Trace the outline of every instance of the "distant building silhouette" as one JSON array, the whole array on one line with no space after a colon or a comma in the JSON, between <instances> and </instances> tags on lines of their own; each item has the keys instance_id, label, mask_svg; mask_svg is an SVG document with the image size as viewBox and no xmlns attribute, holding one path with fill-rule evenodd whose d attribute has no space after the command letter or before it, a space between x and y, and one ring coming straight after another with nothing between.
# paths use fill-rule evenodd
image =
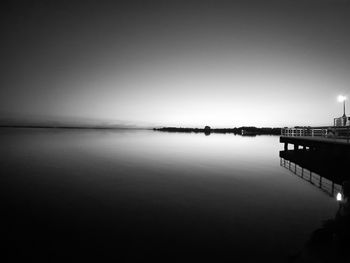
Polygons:
<instances>
[{"instance_id":1,"label":"distant building silhouette","mask_svg":"<svg viewBox=\"0 0 350 263\"><path fill-rule=\"evenodd\" d=\"M345 114L345 112L342 117L336 118L334 118L334 126L350 126L350 117L347 117Z\"/></svg>"},{"instance_id":2,"label":"distant building silhouette","mask_svg":"<svg viewBox=\"0 0 350 263\"><path fill-rule=\"evenodd\" d=\"M342 116L343 117L335 118L334 119L334 126L350 126L350 117Z\"/></svg>"},{"instance_id":3,"label":"distant building silhouette","mask_svg":"<svg viewBox=\"0 0 350 263\"><path fill-rule=\"evenodd\" d=\"M347 117L345 113L345 99L343 102L343 114L342 116L338 118L334 118L334 126L350 126L350 117Z\"/></svg>"}]
</instances>

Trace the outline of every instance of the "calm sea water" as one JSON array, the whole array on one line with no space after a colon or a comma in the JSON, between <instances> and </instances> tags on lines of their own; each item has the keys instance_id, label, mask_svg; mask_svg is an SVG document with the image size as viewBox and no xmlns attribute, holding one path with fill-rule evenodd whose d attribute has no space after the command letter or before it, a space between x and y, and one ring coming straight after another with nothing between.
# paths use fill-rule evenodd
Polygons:
<instances>
[{"instance_id":1,"label":"calm sea water","mask_svg":"<svg viewBox=\"0 0 350 263\"><path fill-rule=\"evenodd\" d=\"M10 261L20 258L33 258L40 261L74 261L94 257L101 259L122 259L128 261L149 258L167 261L176 260L180 262L212 258L222 262L226 259L252 261L265 259L269 261L286 262L295 254L302 250L313 231L321 226L322 222L333 217L338 207L336 200L280 166L279 151L283 148L278 136L241 137L230 134L199 134L167 133L138 130L68 130L41 129L2 129L0 133L1 191L5 223L2 227L1 235L8 245L7 249Z\"/></svg>"}]
</instances>

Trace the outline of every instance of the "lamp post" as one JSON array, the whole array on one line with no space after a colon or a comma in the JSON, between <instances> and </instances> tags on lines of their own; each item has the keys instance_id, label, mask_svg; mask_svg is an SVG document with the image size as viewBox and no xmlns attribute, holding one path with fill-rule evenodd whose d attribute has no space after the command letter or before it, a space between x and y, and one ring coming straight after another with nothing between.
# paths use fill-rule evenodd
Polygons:
<instances>
[{"instance_id":1,"label":"lamp post","mask_svg":"<svg viewBox=\"0 0 350 263\"><path fill-rule=\"evenodd\" d=\"M338 101L341 102L343 102L343 117L346 117L345 110L345 102L347 98L345 96L341 95L338 96Z\"/></svg>"},{"instance_id":2,"label":"lamp post","mask_svg":"<svg viewBox=\"0 0 350 263\"><path fill-rule=\"evenodd\" d=\"M347 126L346 135L347 141L349 144L350 134L350 125L346 122L348 122L348 118L346 117L345 110L345 102L347 99L347 97L342 95L340 95L339 94L338 99L339 102L343 102L343 114L342 119L343 117L342 124L343 126Z\"/></svg>"},{"instance_id":3,"label":"lamp post","mask_svg":"<svg viewBox=\"0 0 350 263\"><path fill-rule=\"evenodd\" d=\"M338 192L336 196L336 199L339 204L339 210L338 213L342 208L343 202L343 198L342 193L340 193Z\"/></svg>"}]
</instances>

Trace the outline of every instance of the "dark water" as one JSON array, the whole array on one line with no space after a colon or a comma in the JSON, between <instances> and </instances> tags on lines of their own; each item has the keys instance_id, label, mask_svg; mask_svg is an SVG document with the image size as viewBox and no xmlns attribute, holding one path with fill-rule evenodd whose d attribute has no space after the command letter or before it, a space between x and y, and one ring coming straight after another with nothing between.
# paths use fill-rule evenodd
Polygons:
<instances>
[{"instance_id":1,"label":"dark water","mask_svg":"<svg viewBox=\"0 0 350 263\"><path fill-rule=\"evenodd\" d=\"M333 217L338 207L336 200L284 168L280 166L279 152L283 147L279 142L279 136L244 137L232 135L214 134L207 136L199 134L166 133L150 131L47 130L43 129L4 129L0 131L1 152L1 191L3 222L1 237L6 243L7 257L14 262L19 259L34 259L38 261L77 262L93 259L101 261L141 261L147 259L184 262L202 261L207 258L218 262L237 260L248 262L262 261L287 262L302 249L313 231L321 225L322 221Z\"/></svg>"}]
</instances>

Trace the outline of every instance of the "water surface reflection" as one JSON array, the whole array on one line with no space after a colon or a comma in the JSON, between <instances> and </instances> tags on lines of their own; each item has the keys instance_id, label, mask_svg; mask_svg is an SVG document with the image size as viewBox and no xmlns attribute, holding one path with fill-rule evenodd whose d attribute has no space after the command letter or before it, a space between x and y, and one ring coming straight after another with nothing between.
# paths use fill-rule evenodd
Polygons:
<instances>
[{"instance_id":1,"label":"water surface reflection","mask_svg":"<svg viewBox=\"0 0 350 263\"><path fill-rule=\"evenodd\" d=\"M174 134L149 131L108 131L80 130L5 129L0 131L1 150L1 194L5 204L3 209L6 227L1 230L1 237L8 245L8 254L14 261L20 259L34 259L38 261L59 261L91 259L133 261L143 258L186 261L209 259L223 261L227 259L253 262L264 260L279 262L285 261L305 244L310 234L323 220L331 217L338 207L335 201L303 181L289 175L289 170L281 169L278 154L280 147L277 136L242 137L229 134Z\"/></svg>"}]
</instances>

